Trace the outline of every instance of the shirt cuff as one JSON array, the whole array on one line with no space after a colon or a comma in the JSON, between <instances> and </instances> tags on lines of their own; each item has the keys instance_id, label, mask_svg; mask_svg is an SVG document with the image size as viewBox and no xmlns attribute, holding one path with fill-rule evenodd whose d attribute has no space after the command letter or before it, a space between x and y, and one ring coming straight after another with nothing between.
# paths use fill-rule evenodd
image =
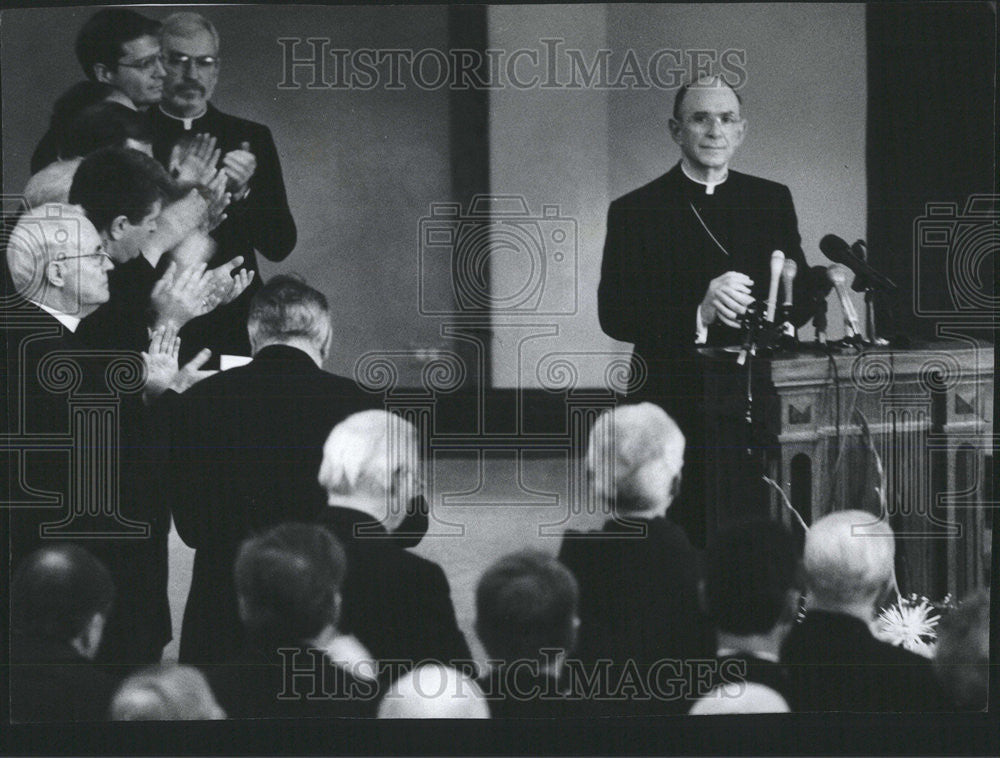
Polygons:
<instances>
[{"instance_id":1,"label":"shirt cuff","mask_svg":"<svg viewBox=\"0 0 1000 758\"><path fill-rule=\"evenodd\" d=\"M708 330L707 326L703 322L699 304L696 308L696 327L695 344L704 344L707 342Z\"/></svg>"}]
</instances>

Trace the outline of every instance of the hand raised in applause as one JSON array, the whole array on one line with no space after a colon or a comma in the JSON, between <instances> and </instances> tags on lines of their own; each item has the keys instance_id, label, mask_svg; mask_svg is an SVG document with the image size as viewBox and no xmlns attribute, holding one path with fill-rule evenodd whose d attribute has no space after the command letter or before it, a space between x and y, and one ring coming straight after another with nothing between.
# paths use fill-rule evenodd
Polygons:
<instances>
[{"instance_id":1,"label":"hand raised in applause","mask_svg":"<svg viewBox=\"0 0 1000 758\"><path fill-rule=\"evenodd\" d=\"M754 301L751 291L754 282L746 275L735 271L729 271L711 280L699 308L704 325L708 326L718 321L728 326L736 328L740 327L739 319Z\"/></svg>"},{"instance_id":2,"label":"hand raised in applause","mask_svg":"<svg viewBox=\"0 0 1000 758\"><path fill-rule=\"evenodd\" d=\"M183 367L178 368L178 358L181 340L177 335L177 330L171 325L159 327L153 330L148 350L141 354L147 369L147 377L143 394L144 401L148 404L168 389L181 393L199 381L217 372L200 370L211 356L211 351L205 348Z\"/></svg>"},{"instance_id":3,"label":"hand raised in applause","mask_svg":"<svg viewBox=\"0 0 1000 758\"><path fill-rule=\"evenodd\" d=\"M207 184L213 176L222 151L216 147L217 141L215 137L209 134L201 133L185 143L178 143L173 147L169 161L169 169L171 174L180 184Z\"/></svg>"},{"instance_id":4,"label":"hand raised in applause","mask_svg":"<svg viewBox=\"0 0 1000 758\"><path fill-rule=\"evenodd\" d=\"M216 299L215 305L226 304L234 300L247 289L254 277L254 272L241 269L233 276L233 271L243 264L244 260L242 256L237 256L207 273L212 278L213 286L212 297Z\"/></svg>"},{"instance_id":5,"label":"hand raised in applause","mask_svg":"<svg viewBox=\"0 0 1000 758\"><path fill-rule=\"evenodd\" d=\"M248 190L249 182L255 172L257 165L256 157L250 150L249 142L243 141L239 149L228 152L223 157L223 169L229 177L228 188L235 199L239 200L243 198Z\"/></svg>"},{"instance_id":6,"label":"hand raised in applause","mask_svg":"<svg viewBox=\"0 0 1000 758\"><path fill-rule=\"evenodd\" d=\"M169 326L177 330L192 319L210 312L218 303L218 299L215 295L217 284L212 272L206 272L206 264L201 263L188 267L181 274L177 274L178 267L176 262L171 262L164 274L155 284L150 296L151 307L155 314L153 330Z\"/></svg>"}]
</instances>

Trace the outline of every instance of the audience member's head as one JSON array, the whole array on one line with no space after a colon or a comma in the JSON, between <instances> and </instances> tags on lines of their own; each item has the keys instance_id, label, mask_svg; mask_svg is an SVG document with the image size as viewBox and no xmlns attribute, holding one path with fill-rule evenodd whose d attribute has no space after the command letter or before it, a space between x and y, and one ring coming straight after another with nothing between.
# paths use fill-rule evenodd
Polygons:
<instances>
[{"instance_id":1,"label":"audience member's head","mask_svg":"<svg viewBox=\"0 0 1000 758\"><path fill-rule=\"evenodd\" d=\"M803 561L808 593L808 607L853 615L867 619L874 613L875 605L893 583L895 546L893 531L886 522L869 513L857 509L831 513L815 522L806 534Z\"/></svg>"},{"instance_id":2,"label":"audience member's head","mask_svg":"<svg viewBox=\"0 0 1000 758\"><path fill-rule=\"evenodd\" d=\"M29 638L67 644L85 658L92 659L97 652L115 592L114 584L107 569L87 551L76 545L63 544L42 548L26 557L18 566L11 580L10 626L14 633Z\"/></svg>"},{"instance_id":3,"label":"audience member's head","mask_svg":"<svg viewBox=\"0 0 1000 758\"><path fill-rule=\"evenodd\" d=\"M416 719L441 718L481 719L490 717L487 701L475 681L454 669L437 664L418 666L396 681L379 705L378 717L385 719L408 718Z\"/></svg>"},{"instance_id":4,"label":"audience member's head","mask_svg":"<svg viewBox=\"0 0 1000 758\"><path fill-rule=\"evenodd\" d=\"M128 148L108 147L89 154L76 170L70 192L70 201L83 207L88 217L101 234L109 253L116 262L125 262L140 254L142 245L156 229L156 221L165 200L171 198L172 180L160 164L146 154Z\"/></svg>"},{"instance_id":5,"label":"audience member's head","mask_svg":"<svg viewBox=\"0 0 1000 758\"><path fill-rule=\"evenodd\" d=\"M161 24L124 7L99 10L81 28L76 41L76 55L85 74L91 80L111 85L137 107L143 107L159 102L162 95L163 79L165 74L160 55L159 33Z\"/></svg>"},{"instance_id":6,"label":"audience member's head","mask_svg":"<svg viewBox=\"0 0 1000 758\"><path fill-rule=\"evenodd\" d=\"M173 115L180 117L192 117L203 113L212 97L218 80L220 62L219 53L220 40L218 32L210 21L198 13L183 11L171 15L164 20L161 36L161 42L165 60L166 74L164 85L163 107Z\"/></svg>"},{"instance_id":7,"label":"audience member's head","mask_svg":"<svg viewBox=\"0 0 1000 758\"><path fill-rule=\"evenodd\" d=\"M59 155L64 159L86 156L98 149L108 147L130 148L143 152L152 158L152 134L148 123L142 115L113 102L98 102L81 109L73 118L60 138Z\"/></svg>"},{"instance_id":8,"label":"audience member's head","mask_svg":"<svg viewBox=\"0 0 1000 758\"><path fill-rule=\"evenodd\" d=\"M281 344L297 346L309 354L320 367L329 353L332 336L332 329L327 299L322 293L310 287L296 275L280 275L271 278L252 298L248 318L248 330L252 350L255 354L268 345Z\"/></svg>"},{"instance_id":9,"label":"audience member's head","mask_svg":"<svg viewBox=\"0 0 1000 758\"><path fill-rule=\"evenodd\" d=\"M688 712L692 715L713 715L767 713L782 713L790 711L789 705L778 691L761 684L750 681L736 685L721 685L711 690L697 701Z\"/></svg>"},{"instance_id":10,"label":"audience member's head","mask_svg":"<svg viewBox=\"0 0 1000 758\"><path fill-rule=\"evenodd\" d=\"M339 611L340 589L346 572L346 556L336 537L320 526L294 523L286 523L273 528L261 535L247 540L240 547L235 565L235 579L241 617L249 639L259 650L268 651L282 645L314 644L324 648L326 638L334 633Z\"/></svg>"},{"instance_id":11,"label":"audience member's head","mask_svg":"<svg viewBox=\"0 0 1000 758\"><path fill-rule=\"evenodd\" d=\"M110 719L116 721L216 720L225 718L225 713L218 704L208 683L200 671L194 667L172 664L163 664L146 668L130 676L123 681L112 700L110 708Z\"/></svg>"},{"instance_id":12,"label":"audience member's head","mask_svg":"<svg viewBox=\"0 0 1000 758\"><path fill-rule=\"evenodd\" d=\"M990 598L988 589L981 589L968 597L954 610L949 613L939 622L937 630L938 636L933 666L938 679L955 706L963 710L984 710L987 706L989 671Z\"/></svg>"},{"instance_id":13,"label":"audience member's head","mask_svg":"<svg viewBox=\"0 0 1000 758\"><path fill-rule=\"evenodd\" d=\"M12 284L19 295L28 300L78 318L86 317L109 299L107 272L114 266L103 248L100 235L78 206L49 203L23 213L9 235L7 246L7 262Z\"/></svg>"},{"instance_id":14,"label":"audience member's head","mask_svg":"<svg viewBox=\"0 0 1000 758\"><path fill-rule=\"evenodd\" d=\"M577 614L578 592L577 582L570 571L554 557L537 551L522 551L504 556L487 569L480 579L476 593L476 631L490 657L501 661L538 660L544 656L542 650L559 650L569 654L575 646L579 620Z\"/></svg>"},{"instance_id":15,"label":"audience member's head","mask_svg":"<svg viewBox=\"0 0 1000 758\"><path fill-rule=\"evenodd\" d=\"M68 204L70 191L74 175L83 158L74 158L67 160L58 160L48 165L30 177L24 191L25 201L30 208L35 208L47 203L55 203Z\"/></svg>"},{"instance_id":16,"label":"audience member's head","mask_svg":"<svg viewBox=\"0 0 1000 758\"><path fill-rule=\"evenodd\" d=\"M635 405L625 405L606 412L597 419L591 431L587 457L588 473L595 487L597 496L607 501L615 498L617 511L623 515L646 517L662 516L679 490L685 443L685 438L677 425L661 407L648 402Z\"/></svg>"},{"instance_id":17,"label":"audience member's head","mask_svg":"<svg viewBox=\"0 0 1000 758\"><path fill-rule=\"evenodd\" d=\"M405 515L405 506L420 490L420 454L417 430L411 423L394 414L379 409L352 414L333 429L325 442L318 481L327 491L329 505L356 508L381 521L388 531L396 530Z\"/></svg>"},{"instance_id":18,"label":"audience member's head","mask_svg":"<svg viewBox=\"0 0 1000 758\"><path fill-rule=\"evenodd\" d=\"M706 610L718 632L742 637L769 635L780 626L785 628L794 621L799 593L797 585L798 553L794 538L781 523L767 521L753 521L727 527L707 549L704 591Z\"/></svg>"}]
</instances>

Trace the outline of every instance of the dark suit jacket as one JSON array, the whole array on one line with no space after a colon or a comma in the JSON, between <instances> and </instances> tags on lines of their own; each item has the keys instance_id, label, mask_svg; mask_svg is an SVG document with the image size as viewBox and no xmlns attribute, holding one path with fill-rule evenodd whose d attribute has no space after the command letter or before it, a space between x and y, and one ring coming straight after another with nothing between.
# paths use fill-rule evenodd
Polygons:
<instances>
[{"instance_id":1,"label":"dark suit jacket","mask_svg":"<svg viewBox=\"0 0 1000 758\"><path fill-rule=\"evenodd\" d=\"M932 672L930 661L914 653L877 640L862 620L847 615L810 610L802 622L795 626L786 639L782 651L782 659L787 666L798 701L798 711L835 711L884 712L941 710L945 701Z\"/></svg>"},{"instance_id":2,"label":"dark suit jacket","mask_svg":"<svg viewBox=\"0 0 1000 758\"><path fill-rule=\"evenodd\" d=\"M338 626L344 633L355 635L378 662L398 661L382 671L384 680L394 680L425 658L443 662L471 660L469 648L458 626L446 576L438 565L395 544L380 526L375 526L375 536L367 536L367 531L356 535L356 527L373 523L368 515L354 509L327 507L320 514L319 521L338 538L345 548L348 569L344 584L341 616Z\"/></svg>"},{"instance_id":3,"label":"dark suit jacket","mask_svg":"<svg viewBox=\"0 0 1000 758\"><path fill-rule=\"evenodd\" d=\"M221 662L243 647L233 579L233 563L239 545L246 537L286 521L314 522L327 499L317 480L325 440L335 425L354 412L372 407L378 399L361 391L352 380L322 371L302 350L279 344L261 349L252 363L206 378L181 395L170 393L164 398L172 458L169 473L172 507L177 531L186 544L196 549L191 589L185 612L179 659L185 662Z\"/></svg>"},{"instance_id":4,"label":"dark suit jacket","mask_svg":"<svg viewBox=\"0 0 1000 758\"><path fill-rule=\"evenodd\" d=\"M10 692L11 722L107 721L109 704L117 685L116 680L79 654L68 644L50 640L30 638L15 633L11 641Z\"/></svg>"},{"instance_id":5,"label":"dark suit jacket","mask_svg":"<svg viewBox=\"0 0 1000 758\"><path fill-rule=\"evenodd\" d=\"M4 309L4 340L8 360L2 389L6 400L4 426L18 436L15 454L5 455L3 476L6 489L3 499L20 505L3 509L8 519L11 555L14 565L37 548L58 539L75 542L94 554L109 569L116 586L116 599L106 626L99 657L104 662L148 663L159 660L163 645L172 637L167 593L169 513L155 486L155 442L146 410L134 385L130 392L113 391L115 382L128 377L108 372L114 362L131 357L127 352L94 352L52 316L30 303L23 302ZM109 402L118 406L117 471L118 516L130 523L124 527L111 515L76 516L66 529L43 538L39 529L65 519L80 503L69 503L74 468L69 444L72 426L71 406L95 409ZM109 479L89 479L78 492L95 494L95 504L106 505L110 494ZM75 369L59 375L42 362L61 353L70 358ZM55 379L71 379L65 387L53 389L40 379L39 371ZM94 434L101 426L91 415L81 428ZM97 444L84 438L76 444ZM138 356L131 355L133 373Z\"/></svg>"},{"instance_id":6,"label":"dark suit jacket","mask_svg":"<svg viewBox=\"0 0 1000 758\"><path fill-rule=\"evenodd\" d=\"M712 658L714 651L714 634L699 608L697 589L699 559L680 527L662 517L648 520L646 537L624 537L614 534L616 523L609 520L601 532L591 532L584 536L570 530L564 538L558 559L571 570L577 579L580 591L579 614L581 620L576 656L586 666L601 660L612 660L615 674L611 682L621 681L623 668L632 660L641 673L661 659L679 660ZM656 697L656 691L651 690L652 699L645 706L665 712L684 712L688 708L682 700ZM686 679L689 672L683 664L672 669Z\"/></svg>"},{"instance_id":7,"label":"dark suit jacket","mask_svg":"<svg viewBox=\"0 0 1000 758\"><path fill-rule=\"evenodd\" d=\"M330 661L321 651L296 644L282 646L283 653L248 652L237 662L204 667L204 671L219 703L229 718L307 718L374 717L379 699L378 683L356 678L348 671Z\"/></svg>"},{"instance_id":8,"label":"dark suit jacket","mask_svg":"<svg viewBox=\"0 0 1000 758\"><path fill-rule=\"evenodd\" d=\"M244 256L244 268L258 273L248 290L231 303L190 322L182 331L182 361L206 345L215 353L250 355L246 324L250 300L261 284L255 252L274 262L282 261L290 254L296 243L297 230L289 208L279 157L270 130L264 125L223 113L209 103L207 113L194 121L190 130L185 132L183 121L166 116L158 107L150 110L154 155L164 166L168 166L172 148L181 137L205 133L215 136L222 156L247 142L257 161L257 167L249 185L249 194L242 200L231 205L227 211L228 218L211 234L219 246L208 267L215 267L238 255Z\"/></svg>"}]
</instances>

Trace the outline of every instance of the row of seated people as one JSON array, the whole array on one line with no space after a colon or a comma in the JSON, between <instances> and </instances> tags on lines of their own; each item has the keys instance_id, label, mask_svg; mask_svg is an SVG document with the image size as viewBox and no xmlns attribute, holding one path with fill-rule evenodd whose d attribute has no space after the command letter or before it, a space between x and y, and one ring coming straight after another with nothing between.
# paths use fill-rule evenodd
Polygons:
<instances>
[{"instance_id":1,"label":"row of seated people","mask_svg":"<svg viewBox=\"0 0 1000 758\"><path fill-rule=\"evenodd\" d=\"M228 663L200 667L164 666L140 670L117 683L112 673L88 662L96 651L115 589L108 573L98 561L77 545L56 545L37 550L19 569L12 584L14 655L10 678L14 721L101 719L125 720L374 716L389 718L577 717L635 712L635 703L650 699L695 714L840 710L984 709L988 676L989 594L980 591L942 621L934 662L875 639L859 612L870 616L873 593L885 592L888 576L880 557L891 555L892 533L879 528L867 536L876 546L858 559L852 529L867 521L865 512L844 511L824 518L809 531L802 560L808 598L805 618L798 621L797 550L789 533L779 524L755 521L728 529L709 550L703 592L706 614L715 624L717 650L709 659L661 659L654 668L632 660L585 662L574 655L587 624L581 613L581 590L571 572L551 555L527 550L502 557L482 574L476 593L476 630L490 658L479 678L469 661L376 661L357 639L338 628L350 558L333 531L320 524L284 523L242 543L233 569L246 644Z\"/></svg>"}]
</instances>

